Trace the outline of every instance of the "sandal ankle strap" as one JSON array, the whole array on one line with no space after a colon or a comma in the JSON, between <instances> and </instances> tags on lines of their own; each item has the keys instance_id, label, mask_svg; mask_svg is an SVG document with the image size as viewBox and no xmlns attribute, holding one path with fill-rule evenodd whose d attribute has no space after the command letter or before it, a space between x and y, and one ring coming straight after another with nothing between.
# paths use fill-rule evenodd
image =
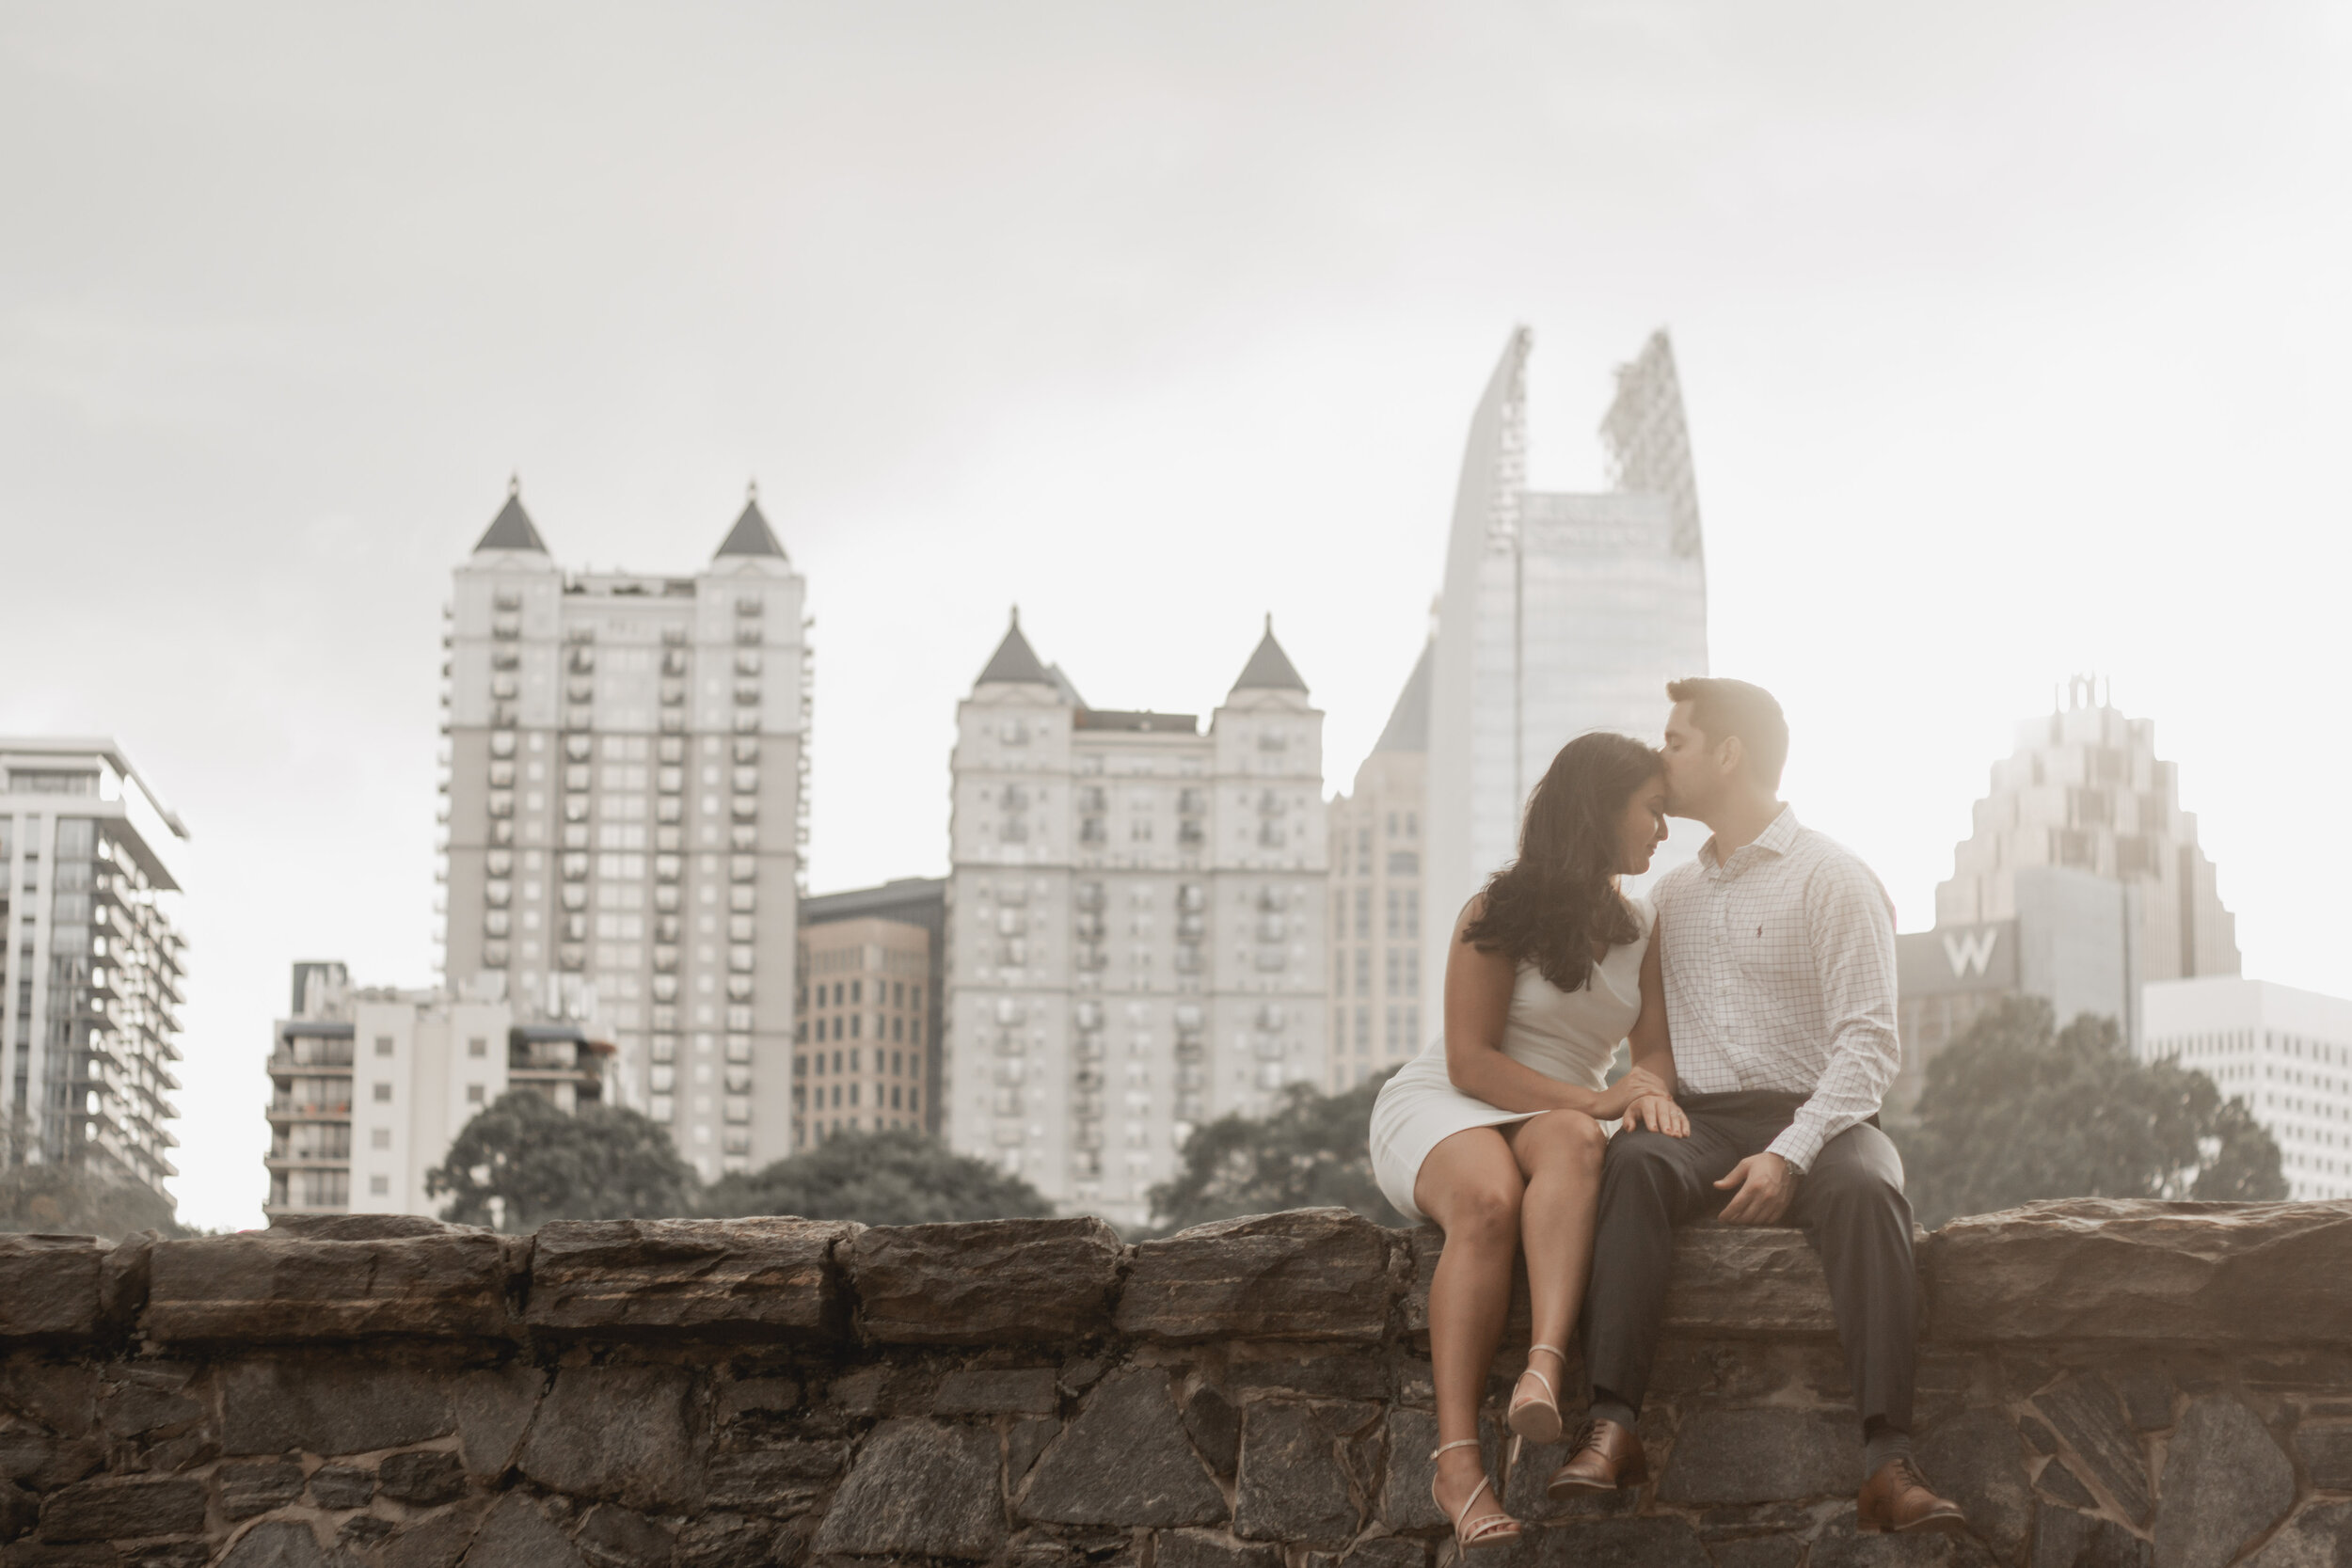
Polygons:
<instances>
[{"instance_id":1,"label":"sandal ankle strap","mask_svg":"<svg viewBox=\"0 0 2352 1568\"><path fill-rule=\"evenodd\" d=\"M1481 1440L1477 1438L1463 1438L1441 1444L1431 1451L1430 1458L1434 1461L1447 1451L1465 1447L1481 1447Z\"/></svg>"}]
</instances>

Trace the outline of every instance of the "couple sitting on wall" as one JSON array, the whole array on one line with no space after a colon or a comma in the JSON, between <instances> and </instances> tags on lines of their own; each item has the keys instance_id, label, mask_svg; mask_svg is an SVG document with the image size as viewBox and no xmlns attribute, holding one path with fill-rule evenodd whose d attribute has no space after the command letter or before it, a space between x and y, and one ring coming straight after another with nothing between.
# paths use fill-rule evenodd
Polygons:
<instances>
[{"instance_id":1,"label":"couple sitting on wall","mask_svg":"<svg viewBox=\"0 0 2352 1568\"><path fill-rule=\"evenodd\" d=\"M1723 678L1675 681L1662 753L1617 734L1589 733L1565 746L1529 799L1518 860L1496 874L1459 915L1446 965L1443 1037L1385 1085L1371 1117L1371 1148L1379 1185L1403 1214L1439 1225L1447 1240L1430 1289L1429 1323L1439 1442L1433 1487L1464 1551L1508 1545L1521 1531L1487 1483L1477 1438L1480 1399L1506 1317L1516 1251L1525 1250L1534 1341L1506 1417L1518 1436L1546 1444L1563 1437L1566 1339L1581 1314L1590 1402L1569 1455L1547 1485L1553 1497L1641 1485L1648 1471L1636 1426L1664 1312L1675 1226L1711 1212L1724 1224L1803 1226L1820 1254L1861 1420L1864 1454L1857 1522L1862 1530L1959 1531L1962 1511L1931 1491L1910 1458L1916 1308L1910 1212L1899 1158L1875 1115L1899 1066L1892 911L1882 886L1858 857L1799 821L1776 797L1788 737L1780 705L1759 687ZM1645 872L1674 814L1713 830L1696 859L1661 879L1651 902L1620 892L1619 877ZM1619 1041L1629 1042L1631 1070L1609 1085L1605 1073Z\"/></svg>"}]
</instances>

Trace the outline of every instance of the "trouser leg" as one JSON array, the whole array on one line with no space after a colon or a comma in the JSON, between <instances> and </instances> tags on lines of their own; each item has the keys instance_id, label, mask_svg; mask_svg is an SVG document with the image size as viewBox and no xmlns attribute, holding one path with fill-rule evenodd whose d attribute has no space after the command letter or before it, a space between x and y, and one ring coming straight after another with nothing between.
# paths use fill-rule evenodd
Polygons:
<instances>
[{"instance_id":1,"label":"trouser leg","mask_svg":"<svg viewBox=\"0 0 2352 1568\"><path fill-rule=\"evenodd\" d=\"M1905 1196L1900 1157L1884 1132L1866 1123L1848 1130L1827 1143L1800 1184L1790 1218L1806 1229L1821 1259L1858 1411L1866 1425L1876 1417L1899 1431L1910 1431L1913 1413L1917 1304L1912 1237L1913 1214Z\"/></svg>"},{"instance_id":2,"label":"trouser leg","mask_svg":"<svg viewBox=\"0 0 2352 1568\"><path fill-rule=\"evenodd\" d=\"M1621 1132L1612 1139L1603 1163L1593 1260L1582 1320L1587 1373L1595 1389L1605 1390L1637 1413L1641 1406L1658 1338L1672 1263L1675 1226L1705 1211L1716 1196L1710 1188L1740 1157L1735 1140L1722 1124L1692 1115L1690 1137L1677 1139L1647 1130Z\"/></svg>"}]
</instances>

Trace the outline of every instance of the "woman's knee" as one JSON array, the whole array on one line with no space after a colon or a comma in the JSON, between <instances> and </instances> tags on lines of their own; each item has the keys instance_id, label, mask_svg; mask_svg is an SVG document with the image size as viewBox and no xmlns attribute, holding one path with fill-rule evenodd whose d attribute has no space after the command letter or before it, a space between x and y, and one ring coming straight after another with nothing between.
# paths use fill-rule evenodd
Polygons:
<instances>
[{"instance_id":1,"label":"woman's knee","mask_svg":"<svg viewBox=\"0 0 2352 1568\"><path fill-rule=\"evenodd\" d=\"M1532 1174L1540 1166L1557 1160L1578 1169L1599 1170L1602 1156L1609 1152L1609 1133L1602 1132L1600 1124L1581 1111L1548 1111L1531 1120L1520 1133L1518 1147L1526 1157L1519 1162Z\"/></svg>"},{"instance_id":2,"label":"woman's knee","mask_svg":"<svg viewBox=\"0 0 2352 1568\"><path fill-rule=\"evenodd\" d=\"M1467 1182L1447 1196L1442 1223L1449 1236L1470 1240L1497 1241L1514 1238L1519 1214L1522 1187L1516 1181L1482 1180Z\"/></svg>"}]
</instances>

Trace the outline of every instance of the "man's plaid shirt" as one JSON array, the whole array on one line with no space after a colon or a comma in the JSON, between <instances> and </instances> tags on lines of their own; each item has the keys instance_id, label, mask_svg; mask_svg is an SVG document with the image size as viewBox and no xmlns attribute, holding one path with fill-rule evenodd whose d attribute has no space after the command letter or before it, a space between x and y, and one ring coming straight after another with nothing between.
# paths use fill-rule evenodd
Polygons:
<instances>
[{"instance_id":1,"label":"man's plaid shirt","mask_svg":"<svg viewBox=\"0 0 2352 1568\"><path fill-rule=\"evenodd\" d=\"M1655 891L1668 1023L1679 1085L1693 1093L1774 1091L1810 1096L1771 1148L1804 1172L1827 1141L1876 1113L1899 1067L1892 903L1871 870L1850 850L1801 824L1786 807L1758 838L1718 864L1712 838L1694 860L1662 877Z\"/></svg>"}]
</instances>

